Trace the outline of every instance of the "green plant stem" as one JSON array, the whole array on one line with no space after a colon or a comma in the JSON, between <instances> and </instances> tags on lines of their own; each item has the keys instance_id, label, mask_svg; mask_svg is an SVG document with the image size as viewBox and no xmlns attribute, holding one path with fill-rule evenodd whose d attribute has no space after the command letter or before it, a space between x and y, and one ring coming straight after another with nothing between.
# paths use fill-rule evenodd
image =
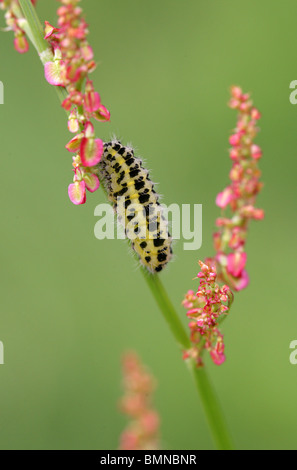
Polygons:
<instances>
[{"instance_id":1,"label":"green plant stem","mask_svg":"<svg viewBox=\"0 0 297 470\"><path fill-rule=\"evenodd\" d=\"M43 65L47 62L53 60L53 54L51 49L48 43L44 38L44 32L38 16L36 10L32 4L30 0L19 0L20 6L26 21L22 26L37 51L41 61ZM60 102L62 103L67 96L67 92L65 88L60 86L56 86L55 88ZM16 11L18 18L21 13Z\"/></svg>"},{"instance_id":2,"label":"green plant stem","mask_svg":"<svg viewBox=\"0 0 297 470\"><path fill-rule=\"evenodd\" d=\"M181 349L186 350L190 348L191 344L189 338L184 329L180 319L177 314L158 275L154 275L149 273L145 268L141 268L142 272L151 291L170 329Z\"/></svg>"},{"instance_id":3,"label":"green plant stem","mask_svg":"<svg viewBox=\"0 0 297 470\"><path fill-rule=\"evenodd\" d=\"M190 369L193 375L197 391L198 391L203 406L207 421L217 448L220 450L233 450L233 444L226 423L225 418L222 412L221 407L216 394L207 374L205 367L201 368L197 368L193 360L191 360Z\"/></svg>"},{"instance_id":4,"label":"green plant stem","mask_svg":"<svg viewBox=\"0 0 297 470\"><path fill-rule=\"evenodd\" d=\"M204 367L198 369L195 362L192 358L186 361L193 377L196 388L201 400L212 435L218 449L223 450L229 450L233 449L232 442L228 432L223 414L217 397ZM172 304L164 287L158 275L152 275L143 267L142 272L149 287L156 301L159 306L163 316L181 349L186 350L190 348L191 344L188 336L183 326L175 309Z\"/></svg>"},{"instance_id":5,"label":"green plant stem","mask_svg":"<svg viewBox=\"0 0 297 470\"><path fill-rule=\"evenodd\" d=\"M19 0L19 3L25 18L28 22L28 26L31 32L30 37L33 37L33 43L39 55L49 52L52 54L51 50L48 43L44 38L44 32L41 24L35 9L30 0Z\"/></svg>"},{"instance_id":6,"label":"green plant stem","mask_svg":"<svg viewBox=\"0 0 297 470\"><path fill-rule=\"evenodd\" d=\"M228 433L225 422L218 400L204 368L197 368L193 358L186 361L193 376L195 385L202 402L207 419L209 425L215 442L218 449L227 450L232 449L231 440ZM142 272L151 291L156 301L159 306L164 318L177 342L182 350L190 349L191 345L189 338L175 309L158 275L152 275L143 267ZM35 9L30 0L19 0L19 3L27 22L24 28L28 30L28 35L36 49L43 64L47 61L54 59L48 44L43 37L43 30ZM67 94L66 90L57 86L56 89L60 101L63 101Z\"/></svg>"}]
</instances>

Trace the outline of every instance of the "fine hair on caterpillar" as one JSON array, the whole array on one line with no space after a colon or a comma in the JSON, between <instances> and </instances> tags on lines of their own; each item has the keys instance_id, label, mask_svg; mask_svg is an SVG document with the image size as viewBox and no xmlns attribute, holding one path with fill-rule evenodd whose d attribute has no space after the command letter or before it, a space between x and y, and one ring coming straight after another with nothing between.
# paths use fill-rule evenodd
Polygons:
<instances>
[{"instance_id":1,"label":"fine hair on caterpillar","mask_svg":"<svg viewBox=\"0 0 297 470\"><path fill-rule=\"evenodd\" d=\"M120 141L114 140L104 144L104 151L103 156L98 166L99 172L104 180L109 199L112 203L119 223L124 227L126 236L131 242L131 246L138 256L143 266L153 273L162 271L172 257L172 240L168 231L167 222L164 216L162 207L159 202L159 197L149 176L148 170L144 168L140 159L135 157L133 149L122 145Z\"/></svg>"}]
</instances>

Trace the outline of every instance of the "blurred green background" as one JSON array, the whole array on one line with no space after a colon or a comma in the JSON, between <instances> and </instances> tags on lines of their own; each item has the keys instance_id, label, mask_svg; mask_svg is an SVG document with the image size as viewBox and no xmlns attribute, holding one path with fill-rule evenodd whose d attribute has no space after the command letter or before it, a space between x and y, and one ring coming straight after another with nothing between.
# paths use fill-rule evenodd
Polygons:
<instances>
[{"instance_id":1,"label":"blurred green background","mask_svg":"<svg viewBox=\"0 0 297 470\"><path fill-rule=\"evenodd\" d=\"M95 84L112 116L111 124L100 124L96 127L98 136L108 140L114 132L124 142L132 142L146 160L165 203L203 203L203 247L197 252L183 250L181 241L175 244L175 260L161 276L186 326L185 311L179 306L185 292L197 285L192 279L197 272L197 260L213 254L212 234L219 211L214 202L216 194L226 186L231 163L228 154L228 136L235 125L236 113L227 107L230 85L235 84L252 93L255 104L262 112L258 141L265 154L260 163L265 187L256 204L266 210L266 220L252 223L247 247L250 287L237 295L231 315L224 325L227 361L221 368L207 362L209 373L218 393L237 449L296 449L297 413L297 367L289 364L290 342L297 338L296 285L296 192L297 107L289 103L289 82L297 79L296 38L296 0L277 2L266 0L234 1L170 0L143 2L132 0L107 2L90 0L80 2L90 26L90 39L99 65L93 76ZM118 412L117 403L121 395L121 354L128 349L135 349L159 381L154 403L161 414L163 447L169 449L212 449L213 445L200 403L176 345L125 243L119 240L97 240L94 235L94 208L105 199L101 191L88 195L87 205L76 207L68 200L67 187L71 180L71 155L63 148L70 137L64 112L60 107L54 90L44 81L42 68L34 49L22 56L13 50L12 33L1 33L1 59L0 78L5 88L5 104L0 107L1 151L1 298L0 337L5 349L5 365L0 366L0 449L115 449L127 420ZM57 1L39 0L37 7L41 19L55 24Z\"/></svg>"}]
</instances>

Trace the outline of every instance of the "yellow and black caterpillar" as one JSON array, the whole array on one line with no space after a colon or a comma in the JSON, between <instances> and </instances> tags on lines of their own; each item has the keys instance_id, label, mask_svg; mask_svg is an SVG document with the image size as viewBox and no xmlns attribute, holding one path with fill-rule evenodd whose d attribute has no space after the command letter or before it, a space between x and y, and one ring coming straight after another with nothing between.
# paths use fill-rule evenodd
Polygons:
<instances>
[{"instance_id":1,"label":"yellow and black caterpillar","mask_svg":"<svg viewBox=\"0 0 297 470\"><path fill-rule=\"evenodd\" d=\"M142 165L142 161L134 156L134 150L124 146L116 140L104 144L104 152L99 167L99 171L104 179L109 198L117 214L118 220L125 228L126 237L131 240L131 245L137 254L142 264L152 273L159 272L163 269L172 257L172 240L167 228L167 224L153 184L149 177L148 172Z\"/></svg>"}]
</instances>

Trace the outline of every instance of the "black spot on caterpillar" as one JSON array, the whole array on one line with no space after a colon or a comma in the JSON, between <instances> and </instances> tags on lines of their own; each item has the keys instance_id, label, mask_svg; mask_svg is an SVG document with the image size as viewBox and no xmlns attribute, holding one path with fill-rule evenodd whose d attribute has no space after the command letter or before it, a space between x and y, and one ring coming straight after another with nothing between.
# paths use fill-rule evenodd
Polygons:
<instances>
[{"instance_id":1,"label":"black spot on caterpillar","mask_svg":"<svg viewBox=\"0 0 297 470\"><path fill-rule=\"evenodd\" d=\"M168 231L167 224L153 184L149 177L148 171L142 166L142 161L134 156L134 150L124 146L116 140L104 144L104 152L98 167L101 175L104 179L109 198L117 214L118 220L125 228L126 237L131 240L131 246L137 254L142 264L152 273L159 272L165 267L172 257L172 239Z\"/></svg>"}]
</instances>

